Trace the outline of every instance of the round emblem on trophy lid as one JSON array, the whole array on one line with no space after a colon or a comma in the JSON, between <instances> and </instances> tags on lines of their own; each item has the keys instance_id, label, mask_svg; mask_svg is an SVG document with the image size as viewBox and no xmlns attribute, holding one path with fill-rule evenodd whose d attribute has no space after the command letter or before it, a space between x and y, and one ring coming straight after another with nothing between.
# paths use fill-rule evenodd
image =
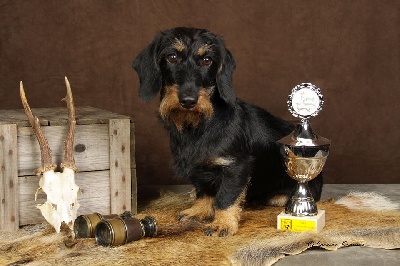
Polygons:
<instances>
[{"instance_id":1,"label":"round emblem on trophy lid","mask_svg":"<svg viewBox=\"0 0 400 266\"><path fill-rule=\"evenodd\" d=\"M316 116L322 108L323 103L324 103L323 99L323 95L321 93L319 88L314 85L310 83L301 83L292 89L292 91L288 99L288 104L289 110L293 116L303 118L308 118L311 116Z\"/></svg>"}]
</instances>

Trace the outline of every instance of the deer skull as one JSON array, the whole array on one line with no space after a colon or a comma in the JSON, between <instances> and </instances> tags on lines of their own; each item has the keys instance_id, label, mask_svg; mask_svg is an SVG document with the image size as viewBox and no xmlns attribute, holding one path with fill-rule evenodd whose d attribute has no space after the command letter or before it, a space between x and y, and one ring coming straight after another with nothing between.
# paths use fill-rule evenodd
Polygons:
<instances>
[{"instance_id":1,"label":"deer skull","mask_svg":"<svg viewBox=\"0 0 400 266\"><path fill-rule=\"evenodd\" d=\"M71 88L68 80L65 76L67 91L67 96L62 100L66 100L68 111L68 134L65 142L64 161L61 165L62 172L55 172L56 165L52 163L51 151L48 142L43 133L40 127L39 119L33 115L26 98L22 82L20 84L20 95L25 112L32 127L40 146L41 154L41 166L37 171L37 175L42 175L39 182L39 187L35 195L35 202L38 194L42 190L47 194L47 201L43 204L38 204L37 207L41 212L43 216L55 229L57 233L60 232L62 222L65 222L71 229L75 220L79 206L77 199L79 188L75 183L75 175L76 169L73 153L73 147L75 127L76 123L75 118L75 112Z\"/></svg>"}]
</instances>

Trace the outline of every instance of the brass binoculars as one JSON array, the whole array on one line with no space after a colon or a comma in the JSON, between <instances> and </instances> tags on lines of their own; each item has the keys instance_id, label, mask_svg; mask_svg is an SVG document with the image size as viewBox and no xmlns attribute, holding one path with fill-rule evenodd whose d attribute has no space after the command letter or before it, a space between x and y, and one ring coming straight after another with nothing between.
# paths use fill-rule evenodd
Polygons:
<instances>
[{"instance_id":1,"label":"brass binoculars","mask_svg":"<svg viewBox=\"0 0 400 266\"><path fill-rule=\"evenodd\" d=\"M130 212L126 212L120 215L113 214L109 215L103 215L96 213L78 216L75 221L74 226L75 238L95 238L97 244L104 246L116 246L123 245L130 242L138 240L144 237L155 237L157 234L157 224L155 219L151 216L147 216L143 219L134 218Z\"/></svg>"}]
</instances>

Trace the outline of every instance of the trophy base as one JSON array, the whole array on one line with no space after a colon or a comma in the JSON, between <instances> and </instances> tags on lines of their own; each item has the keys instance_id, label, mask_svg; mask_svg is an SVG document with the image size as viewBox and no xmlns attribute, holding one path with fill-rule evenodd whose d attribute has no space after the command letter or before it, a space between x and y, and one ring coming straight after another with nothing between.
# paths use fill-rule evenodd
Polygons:
<instances>
[{"instance_id":1,"label":"trophy base","mask_svg":"<svg viewBox=\"0 0 400 266\"><path fill-rule=\"evenodd\" d=\"M284 212L284 211L277 216L277 229L284 231L291 231L298 232L309 231L320 232L325 225L325 210L319 210L317 215L313 216L303 216L301 217L297 216L293 216Z\"/></svg>"}]
</instances>

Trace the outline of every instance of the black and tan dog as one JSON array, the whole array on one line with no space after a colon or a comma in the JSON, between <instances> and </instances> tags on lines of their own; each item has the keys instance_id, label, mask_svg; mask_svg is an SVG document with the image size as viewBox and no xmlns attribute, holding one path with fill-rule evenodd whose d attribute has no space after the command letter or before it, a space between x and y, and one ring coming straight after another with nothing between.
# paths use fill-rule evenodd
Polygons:
<instances>
[{"instance_id":1,"label":"black and tan dog","mask_svg":"<svg viewBox=\"0 0 400 266\"><path fill-rule=\"evenodd\" d=\"M180 27L162 32L156 36L152 43L139 54L133 63L133 68L137 71L140 81L139 96L145 100L150 100L160 93L161 99L159 110L159 115L169 133L174 166L178 176L189 178L196 190L197 199L193 207L181 212L179 220L195 218L212 221L205 233L209 235L225 236L235 234L238 229L241 208L243 201L283 206L296 183L286 174L276 141L288 134L294 129L293 125L272 115L265 110L237 99L232 84L232 75L235 68L235 62L231 53L226 49L222 39L206 30ZM317 201L320 197L322 186L322 175L309 183L312 193Z\"/></svg>"}]
</instances>

